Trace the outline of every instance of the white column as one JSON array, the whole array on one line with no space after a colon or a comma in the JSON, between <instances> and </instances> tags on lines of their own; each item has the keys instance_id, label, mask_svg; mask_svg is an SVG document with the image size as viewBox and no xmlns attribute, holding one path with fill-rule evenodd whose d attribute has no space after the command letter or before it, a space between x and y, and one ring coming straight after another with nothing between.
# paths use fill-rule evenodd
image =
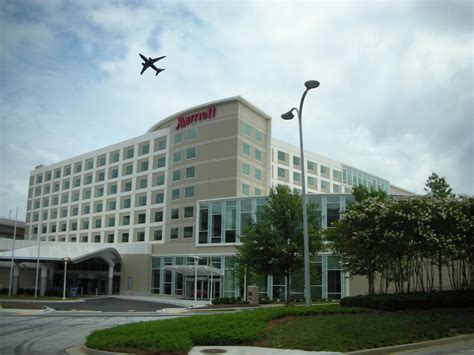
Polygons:
<instances>
[{"instance_id":1,"label":"white column","mask_svg":"<svg viewBox=\"0 0 474 355\"><path fill-rule=\"evenodd\" d=\"M41 266L41 270L40 289L40 296L45 296L45 292L47 287L48 266L43 264Z\"/></svg>"},{"instance_id":2,"label":"white column","mask_svg":"<svg viewBox=\"0 0 474 355\"><path fill-rule=\"evenodd\" d=\"M114 268L114 264L109 264L108 275L108 295L112 295L113 291L113 280Z\"/></svg>"}]
</instances>

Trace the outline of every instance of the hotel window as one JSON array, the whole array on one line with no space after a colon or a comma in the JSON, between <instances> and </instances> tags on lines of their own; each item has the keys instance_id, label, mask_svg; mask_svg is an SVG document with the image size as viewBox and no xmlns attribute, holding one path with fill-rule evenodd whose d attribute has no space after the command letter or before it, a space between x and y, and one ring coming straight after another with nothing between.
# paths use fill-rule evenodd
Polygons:
<instances>
[{"instance_id":1,"label":"hotel window","mask_svg":"<svg viewBox=\"0 0 474 355\"><path fill-rule=\"evenodd\" d=\"M126 191L131 191L132 189L132 181L128 181L124 183L124 187L123 191L128 192Z\"/></svg>"},{"instance_id":2,"label":"hotel window","mask_svg":"<svg viewBox=\"0 0 474 355\"><path fill-rule=\"evenodd\" d=\"M143 178L138 181L138 185L139 189L147 188L147 186L148 178L146 177L144 178Z\"/></svg>"},{"instance_id":3,"label":"hotel window","mask_svg":"<svg viewBox=\"0 0 474 355\"><path fill-rule=\"evenodd\" d=\"M333 192L335 193L339 193L341 192L341 188L340 185L334 184L333 185Z\"/></svg>"},{"instance_id":4,"label":"hotel window","mask_svg":"<svg viewBox=\"0 0 474 355\"><path fill-rule=\"evenodd\" d=\"M123 217L122 224L125 225L129 225L130 223L130 216L128 215L124 216Z\"/></svg>"},{"instance_id":5,"label":"hotel window","mask_svg":"<svg viewBox=\"0 0 474 355\"><path fill-rule=\"evenodd\" d=\"M35 196L37 196L41 195L41 186L37 186L39 187L36 187L35 192Z\"/></svg>"},{"instance_id":6,"label":"hotel window","mask_svg":"<svg viewBox=\"0 0 474 355\"><path fill-rule=\"evenodd\" d=\"M161 241L162 239L162 230L155 230L154 233L154 240L157 241Z\"/></svg>"},{"instance_id":7,"label":"hotel window","mask_svg":"<svg viewBox=\"0 0 474 355\"><path fill-rule=\"evenodd\" d=\"M173 181L179 181L181 178L181 170L175 170L173 173Z\"/></svg>"},{"instance_id":8,"label":"hotel window","mask_svg":"<svg viewBox=\"0 0 474 355\"><path fill-rule=\"evenodd\" d=\"M92 182L92 177L93 179L92 175L89 175L85 176L85 184L91 184Z\"/></svg>"},{"instance_id":9,"label":"hotel window","mask_svg":"<svg viewBox=\"0 0 474 355\"><path fill-rule=\"evenodd\" d=\"M66 223L62 223L61 226L61 232L65 232L66 230Z\"/></svg>"},{"instance_id":10,"label":"hotel window","mask_svg":"<svg viewBox=\"0 0 474 355\"><path fill-rule=\"evenodd\" d=\"M249 185L244 183L243 185L242 183L242 195L246 196L250 196L249 195L250 188Z\"/></svg>"},{"instance_id":11,"label":"hotel window","mask_svg":"<svg viewBox=\"0 0 474 355\"><path fill-rule=\"evenodd\" d=\"M255 179L260 180L262 180L262 171L259 169L255 168Z\"/></svg>"},{"instance_id":12,"label":"hotel window","mask_svg":"<svg viewBox=\"0 0 474 355\"><path fill-rule=\"evenodd\" d=\"M178 228L170 228L170 239L177 239L178 237Z\"/></svg>"},{"instance_id":13,"label":"hotel window","mask_svg":"<svg viewBox=\"0 0 474 355\"><path fill-rule=\"evenodd\" d=\"M104 190L103 186L99 186L101 187L97 187L96 190L95 196L98 197L99 197L103 196L104 192Z\"/></svg>"},{"instance_id":14,"label":"hotel window","mask_svg":"<svg viewBox=\"0 0 474 355\"><path fill-rule=\"evenodd\" d=\"M115 168L111 170L110 176L109 178L113 179L118 177L118 168Z\"/></svg>"},{"instance_id":15,"label":"hotel window","mask_svg":"<svg viewBox=\"0 0 474 355\"><path fill-rule=\"evenodd\" d=\"M44 198L43 201L42 206L44 207L48 207L49 205L49 198L47 197L48 198Z\"/></svg>"},{"instance_id":16,"label":"hotel window","mask_svg":"<svg viewBox=\"0 0 474 355\"><path fill-rule=\"evenodd\" d=\"M108 206L109 208L108 209L109 211L117 209L116 208L116 201L114 200L110 201L109 202L109 206Z\"/></svg>"},{"instance_id":17,"label":"hotel window","mask_svg":"<svg viewBox=\"0 0 474 355\"><path fill-rule=\"evenodd\" d=\"M159 140L158 140L157 144L158 150L162 150L166 149L166 138L164 138ZM156 140L155 143L156 145Z\"/></svg>"},{"instance_id":18,"label":"hotel window","mask_svg":"<svg viewBox=\"0 0 474 355\"><path fill-rule=\"evenodd\" d=\"M173 159L174 163L180 162L182 158L182 154L180 153L182 153L180 150L179 152L175 152L173 156Z\"/></svg>"},{"instance_id":19,"label":"hotel window","mask_svg":"<svg viewBox=\"0 0 474 355\"><path fill-rule=\"evenodd\" d=\"M89 229L89 222L88 220L84 220L82 223L82 229Z\"/></svg>"},{"instance_id":20,"label":"hotel window","mask_svg":"<svg viewBox=\"0 0 474 355\"><path fill-rule=\"evenodd\" d=\"M165 184L165 176L163 175L158 175L156 178L156 185L159 186L160 186Z\"/></svg>"},{"instance_id":21,"label":"hotel window","mask_svg":"<svg viewBox=\"0 0 474 355\"><path fill-rule=\"evenodd\" d=\"M59 202L59 198L56 194L56 196L53 196L52 199L52 204L53 206L58 204Z\"/></svg>"},{"instance_id":22,"label":"hotel window","mask_svg":"<svg viewBox=\"0 0 474 355\"><path fill-rule=\"evenodd\" d=\"M86 170L90 170L93 169L94 165L94 163L93 159L90 159L86 161Z\"/></svg>"},{"instance_id":23,"label":"hotel window","mask_svg":"<svg viewBox=\"0 0 474 355\"><path fill-rule=\"evenodd\" d=\"M97 158L97 165L100 167L106 165L106 156L104 155Z\"/></svg>"},{"instance_id":24,"label":"hotel window","mask_svg":"<svg viewBox=\"0 0 474 355\"><path fill-rule=\"evenodd\" d=\"M138 206L146 206L147 202L147 197L145 196L139 196L138 199Z\"/></svg>"},{"instance_id":25,"label":"hotel window","mask_svg":"<svg viewBox=\"0 0 474 355\"><path fill-rule=\"evenodd\" d=\"M108 222L108 227L112 227L115 226L115 217L109 217Z\"/></svg>"},{"instance_id":26,"label":"hotel window","mask_svg":"<svg viewBox=\"0 0 474 355\"><path fill-rule=\"evenodd\" d=\"M131 163L126 165L125 164L124 175L129 175L133 173L133 163Z\"/></svg>"},{"instance_id":27,"label":"hotel window","mask_svg":"<svg viewBox=\"0 0 474 355\"><path fill-rule=\"evenodd\" d=\"M190 198L194 197L194 186L189 186L191 187L186 187L185 190L185 198Z\"/></svg>"},{"instance_id":28,"label":"hotel window","mask_svg":"<svg viewBox=\"0 0 474 355\"><path fill-rule=\"evenodd\" d=\"M193 236L193 227L191 226L187 226L183 228L183 237L186 238L192 238Z\"/></svg>"},{"instance_id":29,"label":"hotel window","mask_svg":"<svg viewBox=\"0 0 474 355\"><path fill-rule=\"evenodd\" d=\"M190 167L186 168L186 178L191 178L195 177L195 167Z\"/></svg>"},{"instance_id":30,"label":"hotel window","mask_svg":"<svg viewBox=\"0 0 474 355\"><path fill-rule=\"evenodd\" d=\"M82 171L82 162L79 162L75 164L75 173L78 173Z\"/></svg>"},{"instance_id":31,"label":"hotel window","mask_svg":"<svg viewBox=\"0 0 474 355\"><path fill-rule=\"evenodd\" d=\"M186 206L188 207L184 207L184 218L192 218L194 215L194 207L192 206Z\"/></svg>"},{"instance_id":32,"label":"hotel window","mask_svg":"<svg viewBox=\"0 0 474 355\"><path fill-rule=\"evenodd\" d=\"M56 224L52 224L51 227L51 231L52 233L56 233L57 229Z\"/></svg>"},{"instance_id":33,"label":"hotel window","mask_svg":"<svg viewBox=\"0 0 474 355\"><path fill-rule=\"evenodd\" d=\"M40 208L40 199L36 199L34 202L34 208L36 209Z\"/></svg>"},{"instance_id":34,"label":"hotel window","mask_svg":"<svg viewBox=\"0 0 474 355\"><path fill-rule=\"evenodd\" d=\"M259 188L255 188L255 196L261 196L262 192L263 191Z\"/></svg>"},{"instance_id":35,"label":"hotel window","mask_svg":"<svg viewBox=\"0 0 474 355\"><path fill-rule=\"evenodd\" d=\"M97 203L96 208L96 212L102 212L103 207L102 203Z\"/></svg>"},{"instance_id":36,"label":"hotel window","mask_svg":"<svg viewBox=\"0 0 474 355\"><path fill-rule=\"evenodd\" d=\"M130 159L134 157L134 148L132 147L128 147L130 148L125 148L125 159Z\"/></svg>"},{"instance_id":37,"label":"hotel window","mask_svg":"<svg viewBox=\"0 0 474 355\"><path fill-rule=\"evenodd\" d=\"M301 174L297 172L293 172L293 182L296 183L301 183Z\"/></svg>"},{"instance_id":38,"label":"hotel window","mask_svg":"<svg viewBox=\"0 0 474 355\"><path fill-rule=\"evenodd\" d=\"M341 182L342 178L342 176L341 171L337 170L333 170L333 179L337 181Z\"/></svg>"},{"instance_id":39,"label":"hotel window","mask_svg":"<svg viewBox=\"0 0 474 355\"><path fill-rule=\"evenodd\" d=\"M50 192L50 185L48 184L44 186L44 192L45 194L49 194Z\"/></svg>"},{"instance_id":40,"label":"hotel window","mask_svg":"<svg viewBox=\"0 0 474 355\"><path fill-rule=\"evenodd\" d=\"M174 145L179 144L183 142L183 134L181 133L176 133L174 136Z\"/></svg>"},{"instance_id":41,"label":"hotel window","mask_svg":"<svg viewBox=\"0 0 474 355\"><path fill-rule=\"evenodd\" d=\"M192 127L194 128L189 129L188 134L188 140L192 140L197 138L197 131L196 127Z\"/></svg>"},{"instance_id":42,"label":"hotel window","mask_svg":"<svg viewBox=\"0 0 474 355\"><path fill-rule=\"evenodd\" d=\"M71 174L71 166L68 166L64 167L64 176L67 176Z\"/></svg>"},{"instance_id":43,"label":"hotel window","mask_svg":"<svg viewBox=\"0 0 474 355\"><path fill-rule=\"evenodd\" d=\"M122 241L123 243L127 243L129 240L129 233L122 233Z\"/></svg>"},{"instance_id":44,"label":"hotel window","mask_svg":"<svg viewBox=\"0 0 474 355\"><path fill-rule=\"evenodd\" d=\"M293 165L296 166L300 166L301 164L301 158L297 156L293 156Z\"/></svg>"},{"instance_id":45,"label":"hotel window","mask_svg":"<svg viewBox=\"0 0 474 355\"><path fill-rule=\"evenodd\" d=\"M186 158L188 159L192 159L196 157L196 147L191 147L187 149L186 154Z\"/></svg>"},{"instance_id":46,"label":"hotel window","mask_svg":"<svg viewBox=\"0 0 474 355\"><path fill-rule=\"evenodd\" d=\"M141 146L141 150L140 155L144 155L149 153L149 143L145 143Z\"/></svg>"},{"instance_id":47,"label":"hotel window","mask_svg":"<svg viewBox=\"0 0 474 355\"><path fill-rule=\"evenodd\" d=\"M53 190L54 192L58 192L60 188L60 184L59 183L55 183L53 186Z\"/></svg>"},{"instance_id":48,"label":"hotel window","mask_svg":"<svg viewBox=\"0 0 474 355\"><path fill-rule=\"evenodd\" d=\"M109 158L110 163L115 163L119 161L119 158L120 156L118 151L114 151L116 152L111 152Z\"/></svg>"},{"instance_id":49,"label":"hotel window","mask_svg":"<svg viewBox=\"0 0 474 355\"><path fill-rule=\"evenodd\" d=\"M63 190L69 189L70 187L70 180L65 180L63 183Z\"/></svg>"},{"instance_id":50,"label":"hotel window","mask_svg":"<svg viewBox=\"0 0 474 355\"><path fill-rule=\"evenodd\" d=\"M77 231L77 222L72 222L72 226L71 230L75 231L76 229Z\"/></svg>"},{"instance_id":51,"label":"hotel window","mask_svg":"<svg viewBox=\"0 0 474 355\"><path fill-rule=\"evenodd\" d=\"M260 161L262 161L262 151L258 150L260 149L255 149L254 153L255 159L255 160Z\"/></svg>"},{"instance_id":52,"label":"hotel window","mask_svg":"<svg viewBox=\"0 0 474 355\"><path fill-rule=\"evenodd\" d=\"M159 212L155 212L154 222L163 222L163 211L157 211Z\"/></svg>"},{"instance_id":53,"label":"hotel window","mask_svg":"<svg viewBox=\"0 0 474 355\"><path fill-rule=\"evenodd\" d=\"M178 189L174 189L176 190L172 190L172 200L178 200L180 197L180 190Z\"/></svg>"},{"instance_id":54,"label":"hotel window","mask_svg":"<svg viewBox=\"0 0 474 355\"><path fill-rule=\"evenodd\" d=\"M161 168L166 166L166 157L160 157L159 159L158 157L157 164L157 168Z\"/></svg>"},{"instance_id":55,"label":"hotel window","mask_svg":"<svg viewBox=\"0 0 474 355\"><path fill-rule=\"evenodd\" d=\"M139 224L143 224L146 223L146 214L144 213L140 213L142 214L138 214L138 222Z\"/></svg>"},{"instance_id":56,"label":"hotel window","mask_svg":"<svg viewBox=\"0 0 474 355\"><path fill-rule=\"evenodd\" d=\"M330 177L330 168L323 165L320 165L320 172L321 176L328 178Z\"/></svg>"},{"instance_id":57,"label":"hotel window","mask_svg":"<svg viewBox=\"0 0 474 355\"><path fill-rule=\"evenodd\" d=\"M263 135L261 131L257 130L255 130L255 140L258 142L262 142L263 138Z\"/></svg>"},{"instance_id":58,"label":"hotel window","mask_svg":"<svg viewBox=\"0 0 474 355\"><path fill-rule=\"evenodd\" d=\"M57 179L61 177L61 171L59 167L58 170L57 168L54 172L54 176L56 180Z\"/></svg>"},{"instance_id":59,"label":"hotel window","mask_svg":"<svg viewBox=\"0 0 474 355\"><path fill-rule=\"evenodd\" d=\"M58 213L56 209L54 209L51 214L51 218L54 219L56 219L58 214Z\"/></svg>"},{"instance_id":60,"label":"hotel window","mask_svg":"<svg viewBox=\"0 0 474 355\"><path fill-rule=\"evenodd\" d=\"M242 148L243 154L250 156L250 145L246 143L243 143Z\"/></svg>"},{"instance_id":61,"label":"hotel window","mask_svg":"<svg viewBox=\"0 0 474 355\"><path fill-rule=\"evenodd\" d=\"M277 155L278 157L278 161L286 161L286 154L284 152L280 151L278 151Z\"/></svg>"},{"instance_id":62,"label":"hotel window","mask_svg":"<svg viewBox=\"0 0 474 355\"><path fill-rule=\"evenodd\" d=\"M108 234L107 238L107 242L110 243L114 243L114 234Z\"/></svg>"},{"instance_id":63,"label":"hotel window","mask_svg":"<svg viewBox=\"0 0 474 355\"><path fill-rule=\"evenodd\" d=\"M278 177L285 178L286 176L286 170L282 168L279 167L278 170Z\"/></svg>"},{"instance_id":64,"label":"hotel window","mask_svg":"<svg viewBox=\"0 0 474 355\"><path fill-rule=\"evenodd\" d=\"M140 172L143 172L148 171L149 167L149 162L147 161L142 161L140 164Z\"/></svg>"},{"instance_id":65,"label":"hotel window","mask_svg":"<svg viewBox=\"0 0 474 355\"><path fill-rule=\"evenodd\" d=\"M84 205L83 208L83 214L89 214L90 212L90 205L88 204L86 205Z\"/></svg>"},{"instance_id":66,"label":"hotel window","mask_svg":"<svg viewBox=\"0 0 474 355\"><path fill-rule=\"evenodd\" d=\"M68 194L64 194L62 197L62 202L63 204L68 203L69 199L69 198Z\"/></svg>"},{"instance_id":67,"label":"hotel window","mask_svg":"<svg viewBox=\"0 0 474 355\"><path fill-rule=\"evenodd\" d=\"M74 181L74 187L79 187L81 184L81 178L79 177L77 178L75 178Z\"/></svg>"},{"instance_id":68,"label":"hotel window","mask_svg":"<svg viewBox=\"0 0 474 355\"><path fill-rule=\"evenodd\" d=\"M326 181L321 180L321 191L326 192L330 192L329 189L329 183Z\"/></svg>"},{"instance_id":69,"label":"hotel window","mask_svg":"<svg viewBox=\"0 0 474 355\"><path fill-rule=\"evenodd\" d=\"M80 196L80 195L79 191L75 191L77 192L73 192L72 195L71 201L74 202L78 201Z\"/></svg>"},{"instance_id":70,"label":"hotel window","mask_svg":"<svg viewBox=\"0 0 474 355\"><path fill-rule=\"evenodd\" d=\"M117 192L117 184L112 184L114 185L110 185L109 188L109 194L116 194Z\"/></svg>"},{"instance_id":71,"label":"hotel window","mask_svg":"<svg viewBox=\"0 0 474 355\"><path fill-rule=\"evenodd\" d=\"M104 181L105 179L105 172L101 171L103 172L99 172L97 176L97 179L100 183L100 181Z\"/></svg>"},{"instance_id":72,"label":"hotel window","mask_svg":"<svg viewBox=\"0 0 474 355\"><path fill-rule=\"evenodd\" d=\"M246 136L251 136L251 128L249 124L244 122L243 121L242 130L243 134L248 135Z\"/></svg>"},{"instance_id":73,"label":"hotel window","mask_svg":"<svg viewBox=\"0 0 474 355\"><path fill-rule=\"evenodd\" d=\"M100 243L100 235L94 235L94 242L96 243Z\"/></svg>"},{"instance_id":74,"label":"hotel window","mask_svg":"<svg viewBox=\"0 0 474 355\"><path fill-rule=\"evenodd\" d=\"M317 189L316 182L315 178L310 176L307 177L308 184L309 186L315 188L313 189Z\"/></svg>"},{"instance_id":75,"label":"hotel window","mask_svg":"<svg viewBox=\"0 0 474 355\"><path fill-rule=\"evenodd\" d=\"M179 208L174 208L172 209L171 210L171 219L179 219Z\"/></svg>"},{"instance_id":76,"label":"hotel window","mask_svg":"<svg viewBox=\"0 0 474 355\"><path fill-rule=\"evenodd\" d=\"M131 199L129 198L125 199L123 201L123 207L124 209L132 207L131 206Z\"/></svg>"},{"instance_id":77,"label":"hotel window","mask_svg":"<svg viewBox=\"0 0 474 355\"><path fill-rule=\"evenodd\" d=\"M158 204L164 203L164 193L160 192L161 193L156 193L155 198L155 203Z\"/></svg>"},{"instance_id":78,"label":"hotel window","mask_svg":"<svg viewBox=\"0 0 474 355\"><path fill-rule=\"evenodd\" d=\"M45 181L50 181L51 179L51 172L46 172L45 175Z\"/></svg>"},{"instance_id":79,"label":"hotel window","mask_svg":"<svg viewBox=\"0 0 474 355\"><path fill-rule=\"evenodd\" d=\"M44 220L47 220L48 218L48 212L46 211L44 212L43 213L42 219Z\"/></svg>"},{"instance_id":80,"label":"hotel window","mask_svg":"<svg viewBox=\"0 0 474 355\"><path fill-rule=\"evenodd\" d=\"M250 165L246 163L242 163L242 173L245 175L249 176L250 174Z\"/></svg>"}]
</instances>

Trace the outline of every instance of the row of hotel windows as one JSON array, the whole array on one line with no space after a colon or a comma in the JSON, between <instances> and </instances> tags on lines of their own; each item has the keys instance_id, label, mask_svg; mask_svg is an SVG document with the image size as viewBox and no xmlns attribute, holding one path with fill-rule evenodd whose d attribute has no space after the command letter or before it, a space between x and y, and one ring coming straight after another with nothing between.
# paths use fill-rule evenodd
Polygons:
<instances>
[{"instance_id":1,"label":"row of hotel windows","mask_svg":"<svg viewBox=\"0 0 474 355\"><path fill-rule=\"evenodd\" d=\"M147 213L144 211L136 211L133 217L133 213L120 216L119 224L116 223L116 214L109 215L105 215L93 218L92 221L92 229L115 227L116 225L123 226L127 226L131 224L131 219L134 219L134 225L139 224L147 224ZM80 220L73 220L56 223L57 222L49 223L49 233L66 232L66 231L87 230L91 228L90 224L91 220L88 218L83 218ZM157 211L149 211L149 223L158 223L163 222L163 210ZM182 208L184 219L194 217L194 206L186 206ZM181 208L171 208L171 220L175 220L180 218L180 214ZM48 233L48 223L42 223L41 226L42 233ZM34 227L35 234L37 231L37 227ZM44 217L47 219L47 213Z\"/></svg>"},{"instance_id":2,"label":"row of hotel windows","mask_svg":"<svg viewBox=\"0 0 474 355\"><path fill-rule=\"evenodd\" d=\"M99 167L105 166L107 163L107 154L109 158L109 164L118 163L120 160L120 149L107 153L78 162L54 169L54 171L49 171L32 176L30 179L30 185L42 183L44 176L44 181L49 181L53 179L58 179L62 176L70 176L74 170L74 174L81 173L84 169L85 171L92 170L94 166ZM122 149L122 160L127 160L135 157L135 147L133 145ZM145 155L150 153L150 141L138 143L138 156ZM155 152L166 149L166 137L161 137L154 140Z\"/></svg>"},{"instance_id":3,"label":"row of hotel windows","mask_svg":"<svg viewBox=\"0 0 474 355\"><path fill-rule=\"evenodd\" d=\"M113 233L104 232L104 238L103 241L100 234L93 234L91 237L91 243L118 243L141 242L145 242L146 238L145 231L141 230L142 231L136 231L132 233L133 238L130 238L130 231L119 231L117 234ZM169 233L169 239L174 240L181 237L184 238L189 239L194 237L194 230L193 226L185 226L183 227L171 227ZM150 241L162 241L164 237L162 229L150 229ZM78 240L83 243L89 243L89 235L83 235L78 238L75 234L68 237L68 241L73 242L77 242ZM49 236L48 241L55 241L66 242L66 236L61 235L59 236ZM36 228L35 230L35 236L36 234Z\"/></svg>"},{"instance_id":4,"label":"row of hotel windows","mask_svg":"<svg viewBox=\"0 0 474 355\"><path fill-rule=\"evenodd\" d=\"M248 137L252 137L252 127L246 122L242 121L242 124L241 129L242 133ZM260 143L263 142L263 133L257 129L253 129L254 131L254 135L255 141L260 142Z\"/></svg>"},{"instance_id":5,"label":"row of hotel windows","mask_svg":"<svg viewBox=\"0 0 474 355\"><path fill-rule=\"evenodd\" d=\"M331 169L328 167L320 164L319 174L323 177L329 179L331 178ZM309 160L307 160L307 170L312 173L318 175L317 163ZM342 182L342 175L341 171L333 169L332 174L333 179ZM293 156L293 166L301 169L301 158L298 156ZM281 152L283 151L278 151L278 162L285 162L287 153ZM280 169L285 170L285 169L279 167L279 177L280 175Z\"/></svg>"},{"instance_id":6,"label":"row of hotel windows","mask_svg":"<svg viewBox=\"0 0 474 355\"><path fill-rule=\"evenodd\" d=\"M318 180L311 176L307 176L307 186L311 189L318 190ZM320 184L321 182L321 192L330 192L330 182L321 179ZM287 177L288 170L278 167L278 178L286 179ZM293 184L301 184L301 173L297 172L293 172ZM334 193L342 193L342 186L337 184L332 184ZM344 193L351 193L351 188L345 188Z\"/></svg>"}]
</instances>

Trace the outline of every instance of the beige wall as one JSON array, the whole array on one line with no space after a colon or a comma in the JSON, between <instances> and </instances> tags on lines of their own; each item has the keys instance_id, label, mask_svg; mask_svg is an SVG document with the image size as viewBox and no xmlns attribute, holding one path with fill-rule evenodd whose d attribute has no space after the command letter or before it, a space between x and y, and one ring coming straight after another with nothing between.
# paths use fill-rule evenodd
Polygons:
<instances>
[{"instance_id":1,"label":"beige wall","mask_svg":"<svg viewBox=\"0 0 474 355\"><path fill-rule=\"evenodd\" d=\"M120 281L120 293L125 295L129 294L138 295L148 295L150 292L150 287L151 283L150 279L151 275L151 255L137 255L125 254L121 256L123 261L121 266ZM132 290L128 290L128 278L133 277L133 285Z\"/></svg>"}]
</instances>

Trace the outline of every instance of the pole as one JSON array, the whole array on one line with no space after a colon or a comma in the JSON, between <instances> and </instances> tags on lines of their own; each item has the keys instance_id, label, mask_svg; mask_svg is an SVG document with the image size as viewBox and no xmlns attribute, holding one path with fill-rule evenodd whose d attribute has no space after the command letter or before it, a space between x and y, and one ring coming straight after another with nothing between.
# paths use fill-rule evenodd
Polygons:
<instances>
[{"instance_id":1,"label":"pole","mask_svg":"<svg viewBox=\"0 0 474 355\"><path fill-rule=\"evenodd\" d=\"M13 241L12 248L11 264L10 269L10 278L9 291L8 295L11 296L13 279L13 271L14 259L15 245L17 229L18 212L18 208L17 207L16 211L14 229ZM10 213L11 215L11 210Z\"/></svg>"},{"instance_id":2,"label":"pole","mask_svg":"<svg viewBox=\"0 0 474 355\"><path fill-rule=\"evenodd\" d=\"M37 258L36 269L35 288L35 296L33 297L37 298L38 288L39 269L40 251L41 231L41 212L40 210L38 220L39 220L38 224L37 237Z\"/></svg>"},{"instance_id":3,"label":"pole","mask_svg":"<svg viewBox=\"0 0 474 355\"><path fill-rule=\"evenodd\" d=\"M196 308L197 304L197 286L198 268L198 260L199 259L195 258L195 274L194 291L194 305Z\"/></svg>"},{"instance_id":4,"label":"pole","mask_svg":"<svg viewBox=\"0 0 474 355\"><path fill-rule=\"evenodd\" d=\"M64 272L63 289L63 300L67 299L66 298L66 284L67 266L68 260L65 260L64 263Z\"/></svg>"},{"instance_id":5,"label":"pole","mask_svg":"<svg viewBox=\"0 0 474 355\"><path fill-rule=\"evenodd\" d=\"M300 144L301 162L302 184L302 197L303 219L304 245L304 265L305 295L305 306L311 306L310 279L310 271L309 248L307 216L306 193L305 163L304 156L303 140L302 125L302 117L303 103L308 90L307 88L302 96L298 113L299 124Z\"/></svg>"},{"instance_id":6,"label":"pole","mask_svg":"<svg viewBox=\"0 0 474 355\"><path fill-rule=\"evenodd\" d=\"M246 265L244 269L245 270L244 273L244 301L247 301L247 274Z\"/></svg>"},{"instance_id":7,"label":"pole","mask_svg":"<svg viewBox=\"0 0 474 355\"><path fill-rule=\"evenodd\" d=\"M210 294L210 302L212 305L213 295L213 275L212 262L211 264L211 277Z\"/></svg>"}]
</instances>

